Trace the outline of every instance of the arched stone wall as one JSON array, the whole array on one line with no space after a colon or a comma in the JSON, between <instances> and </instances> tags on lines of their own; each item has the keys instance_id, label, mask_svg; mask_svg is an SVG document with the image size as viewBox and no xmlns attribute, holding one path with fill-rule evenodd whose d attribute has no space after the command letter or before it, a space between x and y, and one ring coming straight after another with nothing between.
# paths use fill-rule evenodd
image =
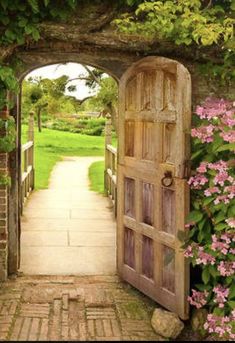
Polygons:
<instances>
[{"instance_id":1,"label":"arched stone wall","mask_svg":"<svg viewBox=\"0 0 235 343\"><path fill-rule=\"evenodd\" d=\"M121 77L125 70L133 63L146 56L156 55L170 58L176 60L185 66L190 71L192 82L192 104L194 105L207 96L215 94L221 96L226 96L235 90L230 87L220 87L217 85L211 84L201 75L197 72L197 65L190 57L191 55L185 52L163 46L146 47L147 45L143 43L137 45L131 41L122 41L122 38L108 34L99 34L97 43L94 34L82 36L73 32L71 40L65 36L63 41L50 38L50 31L45 39L36 44L33 44L19 48L15 51L14 56L9 56L8 60L13 66L16 59L21 61L21 65L16 68L19 80L22 80L30 71L46 65L58 63L73 62L85 64L97 67L104 70L117 80ZM15 105L11 111L11 115L15 117L18 129L17 149L11 153L6 158L5 154L1 162L5 169L9 168L12 181L12 186L7 190L4 189L0 190L0 200L5 201L4 210L0 213L5 230L2 234L4 240L0 240L0 279L5 279L8 274L16 273L18 268L20 255L19 250L19 244L20 224L18 203L20 172L19 174L20 156L20 95L14 98ZM80 43L83 38L86 43Z\"/></svg>"}]
</instances>

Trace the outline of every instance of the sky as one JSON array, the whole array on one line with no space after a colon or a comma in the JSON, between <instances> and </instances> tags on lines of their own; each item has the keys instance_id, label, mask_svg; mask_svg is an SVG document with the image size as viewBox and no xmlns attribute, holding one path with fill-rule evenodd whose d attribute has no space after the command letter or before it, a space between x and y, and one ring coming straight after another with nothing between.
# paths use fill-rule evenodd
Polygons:
<instances>
[{"instance_id":1,"label":"sky","mask_svg":"<svg viewBox=\"0 0 235 343\"><path fill-rule=\"evenodd\" d=\"M63 65L61 64L56 64L39 68L34 70L26 76L26 80L30 77L40 76L43 78L47 78L52 79L57 78L63 75L67 75L71 78L75 78L76 77L80 74L86 72L82 65L75 63L68 63ZM66 90L66 94L74 96L79 99L81 99L85 98L85 97L95 93L95 91L91 92L89 88L85 86L85 81L83 81L77 80L79 81L74 81L69 84L70 85L76 85L77 87L77 91L69 93L70 92Z\"/></svg>"}]
</instances>

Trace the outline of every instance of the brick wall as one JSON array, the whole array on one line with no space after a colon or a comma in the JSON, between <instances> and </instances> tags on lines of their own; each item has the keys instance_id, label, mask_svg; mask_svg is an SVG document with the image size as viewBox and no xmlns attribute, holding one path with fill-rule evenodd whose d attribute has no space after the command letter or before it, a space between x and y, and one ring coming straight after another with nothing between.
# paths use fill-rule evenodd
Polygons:
<instances>
[{"instance_id":1,"label":"brick wall","mask_svg":"<svg viewBox=\"0 0 235 343\"><path fill-rule=\"evenodd\" d=\"M8 187L6 186L0 186L0 281L2 281L6 280L7 276L7 258L8 250L7 252L8 242L8 220L7 216L8 212ZM0 153L0 172L6 172L8 169L8 154L6 153Z\"/></svg>"}]
</instances>

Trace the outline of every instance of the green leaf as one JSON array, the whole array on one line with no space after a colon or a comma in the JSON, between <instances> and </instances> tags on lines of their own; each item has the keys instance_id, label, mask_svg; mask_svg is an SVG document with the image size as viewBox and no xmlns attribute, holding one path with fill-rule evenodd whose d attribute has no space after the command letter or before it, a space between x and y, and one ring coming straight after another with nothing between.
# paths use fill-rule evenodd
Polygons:
<instances>
[{"instance_id":1,"label":"green leaf","mask_svg":"<svg viewBox=\"0 0 235 343\"><path fill-rule=\"evenodd\" d=\"M224 220L226 217L226 215L221 211L214 217L214 221L216 225L217 224Z\"/></svg>"},{"instance_id":2,"label":"green leaf","mask_svg":"<svg viewBox=\"0 0 235 343\"><path fill-rule=\"evenodd\" d=\"M208 284L210 279L210 275L209 270L208 268L205 268L202 273L202 279L205 284Z\"/></svg>"},{"instance_id":3,"label":"green leaf","mask_svg":"<svg viewBox=\"0 0 235 343\"><path fill-rule=\"evenodd\" d=\"M212 265L209 265L209 271L213 278L216 278L219 274L219 272L218 272L216 267Z\"/></svg>"},{"instance_id":4,"label":"green leaf","mask_svg":"<svg viewBox=\"0 0 235 343\"><path fill-rule=\"evenodd\" d=\"M220 223L216 225L215 225L214 229L217 231L221 231L228 227L228 224L224 223Z\"/></svg>"},{"instance_id":5,"label":"green leaf","mask_svg":"<svg viewBox=\"0 0 235 343\"><path fill-rule=\"evenodd\" d=\"M224 310L221 308L216 307L215 309L214 307L213 313L218 316L224 316Z\"/></svg>"},{"instance_id":6,"label":"green leaf","mask_svg":"<svg viewBox=\"0 0 235 343\"><path fill-rule=\"evenodd\" d=\"M233 151L235 151L235 143L227 143L229 144L225 144L221 146L217 149L215 150L219 152L228 150Z\"/></svg>"},{"instance_id":7,"label":"green leaf","mask_svg":"<svg viewBox=\"0 0 235 343\"><path fill-rule=\"evenodd\" d=\"M228 210L228 217L232 217L235 216L235 206L231 206Z\"/></svg>"},{"instance_id":8,"label":"green leaf","mask_svg":"<svg viewBox=\"0 0 235 343\"><path fill-rule=\"evenodd\" d=\"M198 235L198 242L201 243L202 243L203 239L204 241L205 236L203 231L200 231Z\"/></svg>"},{"instance_id":9,"label":"green leaf","mask_svg":"<svg viewBox=\"0 0 235 343\"><path fill-rule=\"evenodd\" d=\"M234 310L235 308L235 301L228 301L227 303L232 310Z\"/></svg>"},{"instance_id":10,"label":"green leaf","mask_svg":"<svg viewBox=\"0 0 235 343\"><path fill-rule=\"evenodd\" d=\"M232 284L229 290L229 297L228 298L229 300L235 298L235 284Z\"/></svg>"},{"instance_id":11,"label":"green leaf","mask_svg":"<svg viewBox=\"0 0 235 343\"><path fill-rule=\"evenodd\" d=\"M190 212L188 216L187 217L187 223L194 222L198 223L199 222L201 221L203 217L203 213L200 211L195 210L191 212Z\"/></svg>"},{"instance_id":12,"label":"green leaf","mask_svg":"<svg viewBox=\"0 0 235 343\"><path fill-rule=\"evenodd\" d=\"M36 0L27 0L28 3L32 9L34 13L38 13L39 11L38 1Z\"/></svg>"},{"instance_id":13,"label":"green leaf","mask_svg":"<svg viewBox=\"0 0 235 343\"><path fill-rule=\"evenodd\" d=\"M206 197L203 201L203 205L206 206L211 203L214 199L213 197Z\"/></svg>"},{"instance_id":14,"label":"green leaf","mask_svg":"<svg viewBox=\"0 0 235 343\"><path fill-rule=\"evenodd\" d=\"M232 0L232 2L230 6L231 10L235 11L235 0Z\"/></svg>"}]
</instances>

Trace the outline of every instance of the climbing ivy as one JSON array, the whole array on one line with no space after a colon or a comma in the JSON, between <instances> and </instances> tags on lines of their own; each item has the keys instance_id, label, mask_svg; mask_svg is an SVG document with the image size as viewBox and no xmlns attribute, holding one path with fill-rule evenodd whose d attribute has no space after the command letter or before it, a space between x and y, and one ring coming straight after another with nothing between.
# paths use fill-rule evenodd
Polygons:
<instances>
[{"instance_id":1,"label":"climbing ivy","mask_svg":"<svg viewBox=\"0 0 235 343\"><path fill-rule=\"evenodd\" d=\"M10 186L11 184L11 180L10 176L6 173L0 172L0 186Z\"/></svg>"},{"instance_id":2,"label":"climbing ivy","mask_svg":"<svg viewBox=\"0 0 235 343\"><path fill-rule=\"evenodd\" d=\"M67 19L70 13L76 8L78 1L76 0L56 1L46 0L42 1L36 0L0 0L0 25L1 29L0 42L0 46L5 47L17 46L26 44L31 40L38 41L40 37L40 33L38 24L43 20L48 19L58 20L62 21ZM2 61L0 58L0 109L6 106L6 91L18 92L19 87L13 69L4 63L2 57Z\"/></svg>"},{"instance_id":3,"label":"climbing ivy","mask_svg":"<svg viewBox=\"0 0 235 343\"><path fill-rule=\"evenodd\" d=\"M6 119L0 119L0 132L4 132L4 136L2 137L0 137L0 152L8 152L12 151L15 147L15 139L16 133L15 122L13 117L10 117Z\"/></svg>"},{"instance_id":4,"label":"climbing ivy","mask_svg":"<svg viewBox=\"0 0 235 343\"><path fill-rule=\"evenodd\" d=\"M177 45L186 46L192 46L193 50L197 46L210 46L214 45L218 47L224 63L219 65L210 62L205 67L205 72L215 76L219 75L222 80L230 80L235 78L235 44L234 35L235 13L235 0L225 0L221 1L217 0L212 1L194 0L182 0L142 1L128 0L130 4L138 5L133 14L125 14L120 18L114 20L114 24L120 32L142 36L155 41L168 40L173 42Z\"/></svg>"}]
</instances>

